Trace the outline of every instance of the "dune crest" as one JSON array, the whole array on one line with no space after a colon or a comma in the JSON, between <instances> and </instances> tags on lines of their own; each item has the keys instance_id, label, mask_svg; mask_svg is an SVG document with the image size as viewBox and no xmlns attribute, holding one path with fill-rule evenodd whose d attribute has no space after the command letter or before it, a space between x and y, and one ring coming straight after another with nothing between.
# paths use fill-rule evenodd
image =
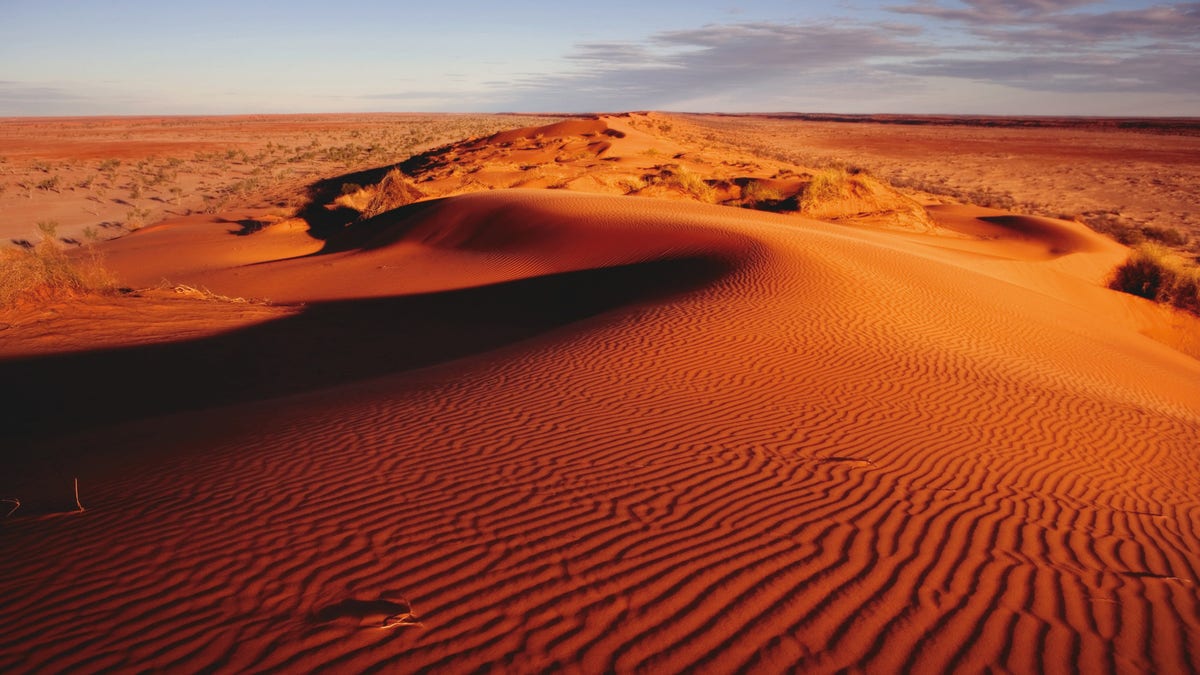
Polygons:
<instances>
[{"instance_id":1,"label":"dune crest","mask_svg":"<svg viewBox=\"0 0 1200 675\"><path fill-rule=\"evenodd\" d=\"M856 172L798 167L758 157L712 153L677 140L663 130L670 130L670 119L650 112L568 120L538 127L528 127L452 144L416 156L397 166L412 183L410 190L436 197L507 188L559 189L604 194L620 194L713 203L782 213L788 212L847 223L904 230L930 231L936 228L921 204L876 179ZM388 189L377 178L351 195L332 195L328 208L339 205L358 211L361 217L375 216L381 211L365 207L369 200ZM832 189L821 190L819 200L805 200L815 181L829 183L830 175L835 176Z\"/></svg>"}]
</instances>

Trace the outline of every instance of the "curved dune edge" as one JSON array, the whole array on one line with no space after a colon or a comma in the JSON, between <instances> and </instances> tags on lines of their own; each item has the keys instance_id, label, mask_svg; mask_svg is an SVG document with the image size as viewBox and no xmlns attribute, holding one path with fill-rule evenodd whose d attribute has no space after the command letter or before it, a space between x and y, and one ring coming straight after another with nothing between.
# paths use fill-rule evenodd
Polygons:
<instances>
[{"instance_id":1,"label":"curved dune edge","mask_svg":"<svg viewBox=\"0 0 1200 675\"><path fill-rule=\"evenodd\" d=\"M176 258L185 281L244 295L272 292L310 303L477 288L574 272L693 259L722 261L722 271L665 297L630 296L596 314L414 370L371 373L326 389L23 442L17 454L49 458L62 476L79 475L86 512L2 521L0 671L134 669L471 671L489 665L523 672L565 666L586 670L923 671L988 667L1013 671L1175 671L1197 668L1200 486L1195 440L1200 429L1200 363L1139 335L1123 318L1099 312L1091 293L1041 289L1044 280L1071 277L1054 264L931 245L929 239L685 203L518 191L465 196L398 213L359 249L222 267ZM329 344L369 364L387 354L386 340L356 341ZM129 238L111 261L156 255L155 232ZM190 225L160 245L178 247ZM246 236L244 261L259 257Z\"/></svg>"}]
</instances>

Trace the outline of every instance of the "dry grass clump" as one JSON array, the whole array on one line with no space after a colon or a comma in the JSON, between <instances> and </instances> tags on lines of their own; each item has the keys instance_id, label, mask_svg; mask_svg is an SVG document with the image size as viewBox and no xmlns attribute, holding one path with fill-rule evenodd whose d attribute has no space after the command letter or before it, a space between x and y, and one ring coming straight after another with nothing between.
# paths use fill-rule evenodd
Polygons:
<instances>
[{"instance_id":1,"label":"dry grass clump","mask_svg":"<svg viewBox=\"0 0 1200 675\"><path fill-rule=\"evenodd\" d=\"M741 194L744 203L752 207L759 204L766 203L774 203L782 201L786 198L780 191L761 182L756 180L750 180L742 189Z\"/></svg>"},{"instance_id":2,"label":"dry grass clump","mask_svg":"<svg viewBox=\"0 0 1200 675\"><path fill-rule=\"evenodd\" d=\"M418 201L426 196L398 169L391 169L378 185L376 190L366 207L362 212L362 217L369 218L380 214Z\"/></svg>"},{"instance_id":3,"label":"dry grass clump","mask_svg":"<svg viewBox=\"0 0 1200 675\"><path fill-rule=\"evenodd\" d=\"M648 185L647 181L640 177L634 176L624 177L617 180L615 184L617 188L621 189L626 194L631 194L645 189Z\"/></svg>"},{"instance_id":4,"label":"dry grass clump","mask_svg":"<svg viewBox=\"0 0 1200 675\"><path fill-rule=\"evenodd\" d=\"M1161 245L1145 243L1138 246L1124 263L1116 269L1109 286L1114 289L1166 304L1170 304L1181 309L1200 314L1200 268L1190 264Z\"/></svg>"},{"instance_id":5,"label":"dry grass clump","mask_svg":"<svg viewBox=\"0 0 1200 675\"><path fill-rule=\"evenodd\" d=\"M817 172L803 192L800 199L800 207L802 211L808 212L817 211L831 204L835 204L855 195L855 177L859 174L850 172L843 168L829 168Z\"/></svg>"},{"instance_id":6,"label":"dry grass clump","mask_svg":"<svg viewBox=\"0 0 1200 675\"><path fill-rule=\"evenodd\" d=\"M114 291L116 287L115 279L103 266L95 249L89 245L76 255L69 255L55 237L56 226L52 223L38 223L44 237L36 245L26 248L0 248L0 306L9 306L24 301L40 302Z\"/></svg>"},{"instance_id":7,"label":"dry grass clump","mask_svg":"<svg viewBox=\"0 0 1200 675\"><path fill-rule=\"evenodd\" d=\"M927 232L936 227L923 206L918 202L860 169L852 167L831 167L816 172L799 196L798 205L801 214L807 217L838 222L842 221Z\"/></svg>"},{"instance_id":8,"label":"dry grass clump","mask_svg":"<svg viewBox=\"0 0 1200 675\"><path fill-rule=\"evenodd\" d=\"M664 169L660 175L661 184L678 189L691 196L703 202L711 203L715 201L716 194L712 187L705 182L699 175L681 165L670 165Z\"/></svg>"}]
</instances>

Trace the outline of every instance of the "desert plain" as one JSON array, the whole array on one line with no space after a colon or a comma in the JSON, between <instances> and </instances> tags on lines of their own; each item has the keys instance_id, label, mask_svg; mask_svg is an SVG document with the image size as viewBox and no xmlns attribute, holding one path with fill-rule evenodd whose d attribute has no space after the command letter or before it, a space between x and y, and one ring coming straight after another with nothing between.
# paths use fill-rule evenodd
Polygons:
<instances>
[{"instance_id":1,"label":"desert plain","mask_svg":"<svg viewBox=\"0 0 1200 675\"><path fill-rule=\"evenodd\" d=\"M1150 237L1193 256L1200 234L1200 123L1144 120L682 115L640 112L585 116L361 115L0 120L0 241L20 248L52 235L71 258L106 270L112 290L13 303L0 310L0 380L5 388L0 454L0 672L346 672L1196 672L1200 665L1200 322L1195 315L1107 288L1134 243Z\"/></svg>"}]
</instances>

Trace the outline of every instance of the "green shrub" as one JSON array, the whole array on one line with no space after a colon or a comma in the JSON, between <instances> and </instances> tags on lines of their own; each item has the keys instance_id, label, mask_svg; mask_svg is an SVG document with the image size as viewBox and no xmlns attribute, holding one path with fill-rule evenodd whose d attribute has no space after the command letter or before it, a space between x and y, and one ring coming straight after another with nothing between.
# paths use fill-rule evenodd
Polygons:
<instances>
[{"instance_id":1,"label":"green shrub","mask_svg":"<svg viewBox=\"0 0 1200 675\"><path fill-rule=\"evenodd\" d=\"M1200 314L1200 269L1186 263L1163 246L1152 244L1142 244L1135 249L1124 263L1116 269L1109 286L1114 289Z\"/></svg>"}]
</instances>

